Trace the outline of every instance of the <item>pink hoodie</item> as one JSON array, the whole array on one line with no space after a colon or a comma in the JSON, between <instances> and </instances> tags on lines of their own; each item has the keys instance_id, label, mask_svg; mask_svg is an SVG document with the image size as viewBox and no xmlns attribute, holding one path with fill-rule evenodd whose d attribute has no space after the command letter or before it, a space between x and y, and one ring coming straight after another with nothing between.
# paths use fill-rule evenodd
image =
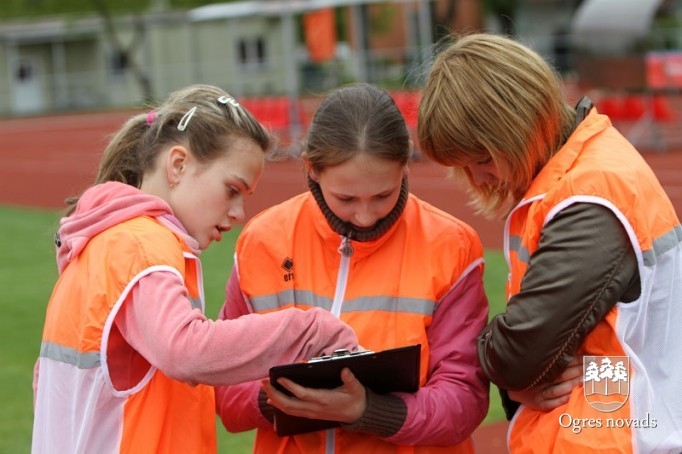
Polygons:
<instances>
[{"instance_id":1,"label":"pink hoodie","mask_svg":"<svg viewBox=\"0 0 682 454\"><path fill-rule=\"evenodd\" d=\"M80 197L75 211L69 216L61 219L58 237L61 244L57 249L57 261L60 274L68 263L78 256L89 240L96 235L113 226L136 217L142 216L159 217L164 216L168 217L172 216L172 211L169 205L162 199L148 194L132 186L116 182L108 182L94 187L88 190ZM177 221L176 225L182 228L181 224ZM190 246L196 241L191 240ZM186 238L191 238L185 233Z\"/></svg>"},{"instance_id":2,"label":"pink hoodie","mask_svg":"<svg viewBox=\"0 0 682 454\"><path fill-rule=\"evenodd\" d=\"M126 387L150 366L156 367L170 377L184 382L217 385L232 384L266 377L270 366L305 359L340 348L357 349L357 341L352 329L324 310L304 311L296 309L264 315L250 314L235 320L209 321L201 311L192 307L182 280L172 272L158 271L149 274L138 281L117 314L115 324L118 331L112 330L107 359L115 388ZM92 237L112 226L134 217L151 216L181 235L198 256L197 243L186 232L165 201L126 184L111 182L93 186L84 193L72 215L61 220L58 237L57 260L60 273L75 259Z\"/></svg>"}]
</instances>

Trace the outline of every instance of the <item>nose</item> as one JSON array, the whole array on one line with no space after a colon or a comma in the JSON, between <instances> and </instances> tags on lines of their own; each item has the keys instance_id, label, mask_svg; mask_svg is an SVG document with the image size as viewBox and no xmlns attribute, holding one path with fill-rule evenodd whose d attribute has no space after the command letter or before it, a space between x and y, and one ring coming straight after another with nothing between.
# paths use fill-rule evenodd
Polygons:
<instances>
[{"instance_id":1,"label":"nose","mask_svg":"<svg viewBox=\"0 0 682 454\"><path fill-rule=\"evenodd\" d=\"M245 218L245 212L243 200L240 199L235 201L230 207L227 214L230 221L238 223L243 221Z\"/></svg>"},{"instance_id":2,"label":"nose","mask_svg":"<svg viewBox=\"0 0 682 454\"><path fill-rule=\"evenodd\" d=\"M359 227L369 227L373 226L376 222L377 218L373 211L369 206L365 205L357 209L354 215L353 220L353 224Z\"/></svg>"},{"instance_id":3,"label":"nose","mask_svg":"<svg viewBox=\"0 0 682 454\"><path fill-rule=\"evenodd\" d=\"M474 182L478 186L483 186L491 182L491 175L486 171L479 168L475 166L468 166L467 168Z\"/></svg>"}]
</instances>

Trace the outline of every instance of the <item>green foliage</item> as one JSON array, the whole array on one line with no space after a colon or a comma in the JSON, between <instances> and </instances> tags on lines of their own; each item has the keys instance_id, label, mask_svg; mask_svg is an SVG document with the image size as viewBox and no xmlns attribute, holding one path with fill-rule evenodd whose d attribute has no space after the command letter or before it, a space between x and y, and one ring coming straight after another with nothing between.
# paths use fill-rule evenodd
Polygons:
<instances>
[{"instance_id":1,"label":"green foliage","mask_svg":"<svg viewBox=\"0 0 682 454\"><path fill-rule=\"evenodd\" d=\"M0 5L0 20L29 17L35 17L57 15L78 15L96 12L96 4L100 4L113 14L138 13L145 11L154 6L161 8L174 9L187 9L217 2L209 0L1 0ZM221 2L228 2L237 0L221 0Z\"/></svg>"},{"instance_id":2,"label":"green foliage","mask_svg":"<svg viewBox=\"0 0 682 454\"><path fill-rule=\"evenodd\" d=\"M204 285L206 304L206 316L215 320L224 302L226 283L233 264L233 254L235 243L239 230L235 229L223 235L222 242L214 244L203 252L201 258L204 277ZM251 453L255 431L251 431L237 434L231 434L226 431L217 417L216 420L216 429L218 437L218 453L244 454Z\"/></svg>"},{"instance_id":3,"label":"green foliage","mask_svg":"<svg viewBox=\"0 0 682 454\"><path fill-rule=\"evenodd\" d=\"M241 0L221 0L217 1L213 0L155 0L158 1L166 1L172 9L173 8L178 9L193 8L209 4L220 3L228 3L236 1L243 1Z\"/></svg>"},{"instance_id":4,"label":"green foliage","mask_svg":"<svg viewBox=\"0 0 682 454\"><path fill-rule=\"evenodd\" d=\"M5 259L0 270L0 285L4 294L0 302L0 342L3 347L0 351L0 429L0 453L29 453L33 418L32 403L33 399L32 384L33 366L38 355L46 305L57 277L53 239L61 213L57 212L0 206L0 245ZM202 254L207 312L209 318L216 318L224 299L224 286L232 265L232 253L239 230L237 229L224 235L221 242L214 245ZM253 433L228 434L217 420L219 453L251 453Z\"/></svg>"},{"instance_id":5,"label":"green foliage","mask_svg":"<svg viewBox=\"0 0 682 454\"><path fill-rule=\"evenodd\" d=\"M33 418L32 405L32 374L35 361L38 356L45 308L57 276L53 239L61 213L49 211L0 206L0 246L5 258L0 269L0 287L5 292L0 302L0 343L3 347L0 351L0 429L0 453L29 453ZM224 287L232 266L234 243L240 230L236 229L224 235L221 242L213 245L202 254L207 317L216 318L224 299ZM504 309L504 287L506 268L502 254L496 251L487 251L486 258L485 286L491 305L491 315ZM237 434L227 433L217 419L219 453L251 453L254 431ZM486 422L500 421L503 417L496 391L493 386L490 409Z\"/></svg>"},{"instance_id":6,"label":"green foliage","mask_svg":"<svg viewBox=\"0 0 682 454\"><path fill-rule=\"evenodd\" d=\"M0 453L22 453L29 452L33 416L32 411L32 370L39 351L45 307L57 274L54 254L53 237L58 217L55 213L40 211L10 208L1 208L0 213L0 245L4 258L0 272L0 286L3 290L3 296L0 300L0 346L0 403Z\"/></svg>"},{"instance_id":7,"label":"green foliage","mask_svg":"<svg viewBox=\"0 0 682 454\"><path fill-rule=\"evenodd\" d=\"M486 264L484 274L484 283L486 295L488 296L490 309L489 318L504 311L506 305L505 288L507 280L507 266L502 252L498 251L485 251L485 258ZM505 417L504 411L502 407L498 388L491 383L489 411L483 423L503 421Z\"/></svg>"},{"instance_id":8,"label":"green foliage","mask_svg":"<svg viewBox=\"0 0 682 454\"><path fill-rule=\"evenodd\" d=\"M95 12L95 0L3 0L0 4L0 19L47 16L58 15L81 15L87 13ZM103 1L112 12L135 12L143 10L148 7L150 0L107 0Z\"/></svg>"}]
</instances>

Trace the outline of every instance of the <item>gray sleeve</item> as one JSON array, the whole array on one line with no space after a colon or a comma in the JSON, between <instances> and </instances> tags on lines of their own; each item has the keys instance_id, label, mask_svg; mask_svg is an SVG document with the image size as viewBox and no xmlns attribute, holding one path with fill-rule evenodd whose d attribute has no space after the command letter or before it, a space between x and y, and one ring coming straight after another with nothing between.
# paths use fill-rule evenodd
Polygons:
<instances>
[{"instance_id":1,"label":"gray sleeve","mask_svg":"<svg viewBox=\"0 0 682 454\"><path fill-rule=\"evenodd\" d=\"M530 257L529 266L522 280L520 291L509 300L506 310L491 320L478 338L478 353L485 372L492 382L502 389L522 390L553 379L561 373L591 330L600 322L617 302L631 302L639 296L640 286L636 255L622 224L608 208L596 204L578 203L563 209L542 230L538 249Z\"/></svg>"}]
</instances>

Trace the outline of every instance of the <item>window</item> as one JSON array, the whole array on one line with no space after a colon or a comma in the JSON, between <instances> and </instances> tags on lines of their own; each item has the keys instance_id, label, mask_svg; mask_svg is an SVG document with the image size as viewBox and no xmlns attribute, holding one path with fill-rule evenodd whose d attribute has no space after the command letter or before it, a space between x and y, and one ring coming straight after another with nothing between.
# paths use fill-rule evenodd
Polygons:
<instances>
[{"instance_id":1,"label":"window","mask_svg":"<svg viewBox=\"0 0 682 454\"><path fill-rule=\"evenodd\" d=\"M120 50L116 50L112 53L110 62L111 70L112 74L119 76L124 75L129 67L129 62L127 53Z\"/></svg>"},{"instance_id":2,"label":"window","mask_svg":"<svg viewBox=\"0 0 682 454\"><path fill-rule=\"evenodd\" d=\"M263 37L255 37L251 38L242 38L238 40L238 54L239 64L247 69L260 69L266 64L267 58L267 50L265 41Z\"/></svg>"}]
</instances>

